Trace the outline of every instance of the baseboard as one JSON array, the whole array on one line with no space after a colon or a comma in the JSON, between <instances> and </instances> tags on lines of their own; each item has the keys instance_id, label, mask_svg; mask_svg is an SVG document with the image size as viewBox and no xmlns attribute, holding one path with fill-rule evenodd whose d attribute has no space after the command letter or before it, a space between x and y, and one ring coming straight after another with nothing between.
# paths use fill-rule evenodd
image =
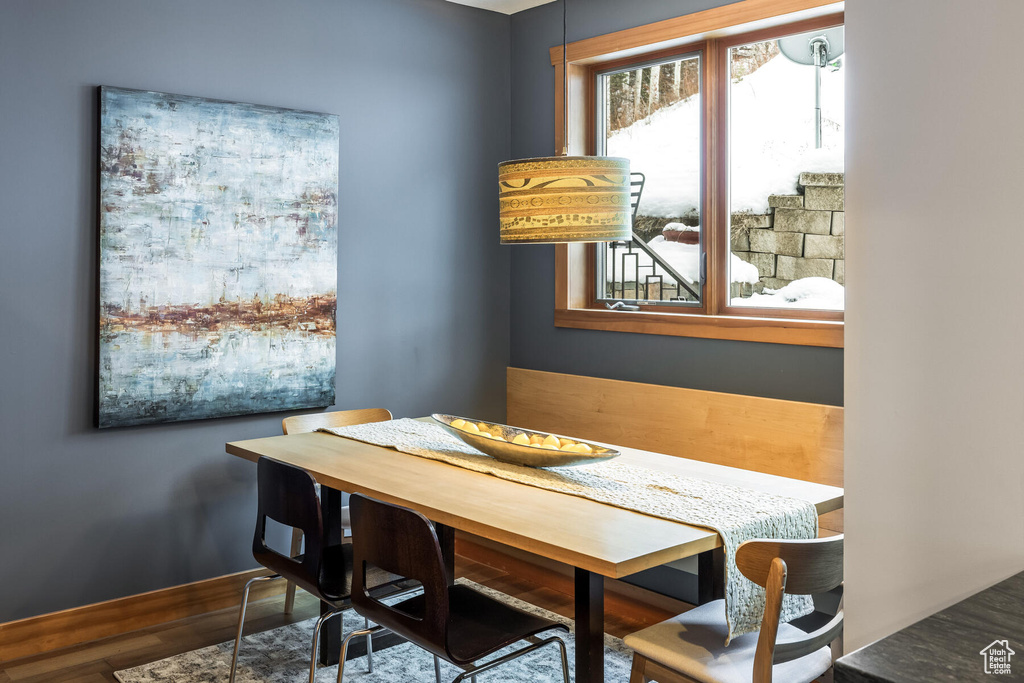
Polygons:
<instances>
[{"instance_id":1,"label":"baseboard","mask_svg":"<svg viewBox=\"0 0 1024 683\"><path fill-rule=\"evenodd\" d=\"M267 570L257 569L223 576L0 624L0 663L64 648L238 605L245 585L252 577L269 574ZM459 532L456 541L457 554L571 596L573 592L572 568L535 555L489 542L484 539ZM690 605L656 593L612 579L606 579L606 603L637 612L649 610L676 613L686 611ZM250 599L257 600L282 594L285 588L285 581L258 582L253 588Z\"/></svg>"},{"instance_id":2,"label":"baseboard","mask_svg":"<svg viewBox=\"0 0 1024 683\"><path fill-rule=\"evenodd\" d=\"M257 569L218 577L0 624L0 663L132 631L163 623L239 605L244 585L253 577L270 574L267 570ZM256 600L284 593L285 581L257 582L250 594L250 600Z\"/></svg>"},{"instance_id":3,"label":"baseboard","mask_svg":"<svg viewBox=\"0 0 1024 683\"><path fill-rule=\"evenodd\" d=\"M574 577L572 567L540 556L492 542L474 535L456 532L456 554L467 559L486 565L545 587L570 596L574 595ZM693 605L615 579L605 578L605 601L607 607L613 607L621 613L642 612L678 614L691 609Z\"/></svg>"}]
</instances>

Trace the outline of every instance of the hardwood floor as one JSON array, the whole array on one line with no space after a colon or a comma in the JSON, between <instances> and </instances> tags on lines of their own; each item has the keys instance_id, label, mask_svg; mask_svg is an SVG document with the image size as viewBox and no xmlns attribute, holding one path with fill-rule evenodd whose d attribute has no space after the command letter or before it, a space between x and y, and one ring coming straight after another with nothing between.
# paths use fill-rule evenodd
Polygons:
<instances>
[{"instance_id":1,"label":"hardwood floor","mask_svg":"<svg viewBox=\"0 0 1024 683\"><path fill-rule=\"evenodd\" d=\"M114 681L113 672L232 639L237 625L237 607L150 627L141 630L26 658L0 663L0 683L96 683ZM456 574L570 618L573 611L573 596L498 569L457 557ZM246 632L263 631L316 616L319 609L318 602L309 594L299 591L296 600L293 615L283 615L283 596L252 603L248 610ZM629 606L620 601L608 601L606 608L606 632L620 637L667 618L672 613L649 607Z\"/></svg>"}]
</instances>

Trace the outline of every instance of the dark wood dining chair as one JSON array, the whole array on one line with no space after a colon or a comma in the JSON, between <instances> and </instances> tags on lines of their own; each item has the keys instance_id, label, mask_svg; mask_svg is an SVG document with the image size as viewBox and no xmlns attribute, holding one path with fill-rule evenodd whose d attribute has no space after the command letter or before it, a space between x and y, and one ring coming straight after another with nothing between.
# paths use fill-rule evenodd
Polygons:
<instances>
[{"instance_id":1,"label":"dark wood dining chair","mask_svg":"<svg viewBox=\"0 0 1024 683\"><path fill-rule=\"evenodd\" d=\"M467 676L475 681L476 675L550 644L556 644L560 651L564 683L570 680L565 643L555 634L541 639L537 634L554 629L569 632L563 624L519 610L463 585L456 585L448 574L434 527L426 517L413 510L354 494L350 497L353 531L354 572L352 600L356 611L378 626L350 633L343 642L337 682L342 683L345 657L349 641L354 637L386 630L392 631L431 653L435 658L435 678L440 678L438 657L464 669L452 683L461 683ZM369 592L371 571L382 571L419 582L423 593L394 604L386 604ZM530 644L484 663L480 661L499 650L523 640Z\"/></svg>"},{"instance_id":2,"label":"dark wood dining chair","mask_svg":"<svg viewBox=\"0 0 1024 683\"><path fill-rule=\"evenodd\" d=\"M741 573L766 591L766 604L760 631L735 637L727 648L724 644L728 631L723 600L713 601L626 637L624 643L635 651L630 683L642 683L653 680L663 683L735 683L742 680L757 683L810 683L826 673L832 666L831 643L841 636L843 625L842 608L826 623L808 633L790 624L779 623L783 594L805 595L826 593L841 585L843 580L843 536L810 540L753 540L740 544L735 561Z\"/></svg>"},{"instance_id":3,"label":"dark wood dining chair","mask_svg":"<svg viewBox=\"0 0 1024 683\"><path fill-rule=\"evenodd\" d=\"M317 431L321 428L331 428L391 420L393 416L389 410L381 408L357 409L290 416L282 420L282 430L285 435ZM289 581L287 586L284 610L285 614L291 614L294 607L296 584ZM293 557L301 552L302 533L299 529L295 529L292 536L291 551ZM347 505L341 510L341 525L343 534L350 529Z\"/></svg>"},{"instance_id":4,"label":"dark wood dining chair","mask_svg":"<svg viewBox=\"0 0 1024 683\"><path fill-rule=\"evenodd\" d=\"M351 543L329 544L313 477L303 469L262 456L258 462L258 512L252 547L254 558L263 566L273 571L274 575L256 577L245 585L239 616L229 681L234 682L249 592L254 582L284 578L300 586L331 606L331 610L319 617L314 629L309 681L313 683L315 677L317 648L322 626L327 619L350 607L353 572L353 551ZM305 549L301 555L289 556L274 550L266 542L267 519L301 530L305 538ZM387 587L394 578L378 571L361 575L362 586ZM367 632L368 666L372 672L372 638Z\"/></svg>"}]
</instances>

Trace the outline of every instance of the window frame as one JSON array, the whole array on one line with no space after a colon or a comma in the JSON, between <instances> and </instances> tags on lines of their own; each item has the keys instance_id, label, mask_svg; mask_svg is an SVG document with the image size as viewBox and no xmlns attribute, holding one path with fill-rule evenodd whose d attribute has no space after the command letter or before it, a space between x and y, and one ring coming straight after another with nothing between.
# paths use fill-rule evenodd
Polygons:
<instances>
[{"instance_id":1,"label":"window frame","mask_svg":"<svg viewBox=\"0 0 1024 683\"><path fill-rule=\"evenodd\" d=\"M710 78L710 68L713 63L709 56L714 47L714 40L701 40L660 51L622 59L594 63L588 67L589 94L594 112L588 123L589 155L598 153L600 131L597 125L597 81L605 74L630 66L680 59L693 54L699 55L700 65L700 92L702 107L700 124L701 128L700 163L701 185L701 228L700 243L705 249L706 257L710 266L709 235L703 220L714 201L707 178L709 152L712 148L710 139L709 108L705 101L710 95L707 89ZM699 304L646 304L638 301L639 309L674 314L707 315L712 312L708 306L708 277L699 283L701 295ZM599 271L596 246L591 244L587 258L593 262L593 274L589 307L600 309L605 299L598 298L596 276Z\"/></svg>"},{"instance_id":2,"label":"window frame","mask_svg":"<svg viewBox=\"0 0 1024 683\"><path fill-rule=\"evenodd\" d=\"M701 221L708 267L700 307L691 306L684 309L641 303L639 311L610 311L597 301L595 244L556 244L556 281L554 323L558 327L832 347L843 347L844 312L741 307L728 305L727 263L730 255L727 194L722 190L728 181L727 108L728 87L727 59L729 47L774 37L783 33L797 33L843 24L843 4L818 0L745 0L734 4L568 44L566 51L569 96L567 148L570 154L593 154L596 148L596 92L598 73L627 66L701 51L702 55L702 199L705 215ZM555 147L563 147L563 94L562 68L555 68ZM562 66L562 45L550 49L552 66ZM713 154L714 174L707 172Z\"/></svg>"}]
</instances>

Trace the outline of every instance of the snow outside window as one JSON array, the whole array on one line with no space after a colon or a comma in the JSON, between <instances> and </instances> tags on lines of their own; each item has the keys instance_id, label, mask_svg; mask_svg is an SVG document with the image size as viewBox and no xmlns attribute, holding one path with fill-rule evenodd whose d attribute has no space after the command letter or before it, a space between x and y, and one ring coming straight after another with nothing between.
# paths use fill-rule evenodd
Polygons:
<instances>
[{"instance_id":1,"label":"snow outside window","mask_svg":"<svg viewBox=\"0 0 1024 683\"><path fill-rule=\"evenodd\" d=\"M728 127L731 306L843 311L844 306L843 193L844 149L844 54L820 67L798 63L780 52L778 39L729 47ZM825 32L821 30L799 35L790 44L809 44ZM821 108L820 147L816 142L816 102ZM816 100L815 70L820 77L820 98Z\"/></svg>"},{"instance_id":2,"label":"snow outside window","mask_svg":"<svg viewBox=\"0 0 1024 683\"><path fill-rule=\"evenodd\" d=\"M796 63L780 52L776 38L729 47L721 52L727 62L710 89L725 96L705 95L704 50L596 73L596 153L630 158L632 172L644 175L644 187L634 218L634 242L599 244L596 251L596 297L599 303L622 302L700 308L706 279L719 278L727 293L721 301L725 306L830 311L844 310L843 264L844 54L820 67ZM705 96L725 107L725 130L714 144L725 145L727 180L717 227L705 220L702 170L712 176L720 157L705 148ZM715 230L727 231L724 272L706 272L722 266L703 262ZM821 106L821 145L816 144L816 100ZM815 69L820 73L820 99L815 96ZM827 183L811 190L801 182Z\"/></svg>"},{"instance_id":3,"label":"snow outside window","mask_svg":"<svg viewBox=\"0 0 1024 683\"><path fill-rule=\"evenodd\" d=\"M701 229L702 201L702 54L698 52L659 62L642 64L598 75L598 154L629 158L636 182L642 173L643 187L634 221L634 234L648 249L634 241L598 245L598 300L636 300L646 302L666 302L679 305L700 305L702 288L701 265L704 248Z\"/></svg>"}]
</instances>

